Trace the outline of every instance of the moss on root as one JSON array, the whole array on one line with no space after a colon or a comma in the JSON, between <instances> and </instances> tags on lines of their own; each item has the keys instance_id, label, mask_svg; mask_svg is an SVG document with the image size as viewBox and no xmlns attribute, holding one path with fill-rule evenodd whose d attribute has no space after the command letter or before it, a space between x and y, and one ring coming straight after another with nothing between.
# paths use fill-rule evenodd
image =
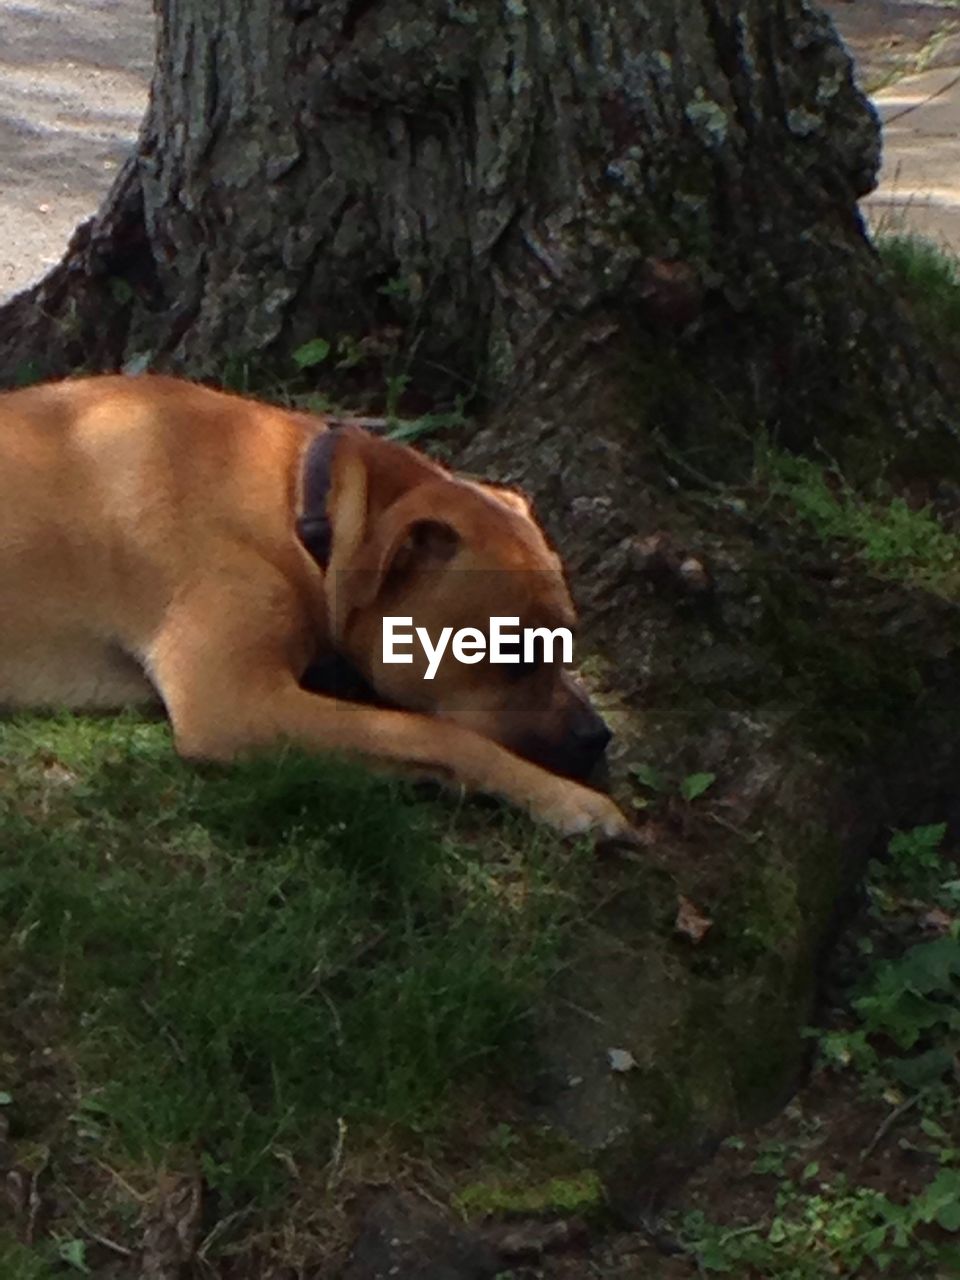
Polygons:
<instances>
[{"instance_id":1,"label":"moss on root","mask_svg":"<svg viewBox=\"0 0 960 1280\"><path fill-rule=\"evenodd\" d=\"M605 1201L602 1181L595 1170L586 1169L566 1175L537 1180L514 1178L480 1180L467 1185L456 1195L454 1205L469 1218L494 1215L515 1216L594 1215L603 1208Z\"/></svg>"}]
</instances>

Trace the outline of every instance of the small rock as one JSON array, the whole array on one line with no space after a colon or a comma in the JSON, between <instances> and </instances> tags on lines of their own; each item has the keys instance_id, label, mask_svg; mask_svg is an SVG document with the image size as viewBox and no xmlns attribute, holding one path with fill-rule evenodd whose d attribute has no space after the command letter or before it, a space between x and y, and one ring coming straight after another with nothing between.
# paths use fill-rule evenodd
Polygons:
<instances>
[{"instance_id":1,"label":"small rock","mask_svg":"<svg viewBox=\"0 0 960 1280\"><path fill-rule=\"evenodd\" d=\"M626 1073L637 1068L638 1064L632 1053L628 1050L619 1048L612 1048L607 1051L608 1060L612 1070L621 1073Z\"/></svg>"},{"instance_id":2,"label":"small rock","mask_svg":"<svg viewBox=\"0 0 960 1280\"><path fill-rule=\"evenodd\" d=\"M386 1192L375 1195L363 1215L356 1242L342 1280L460 1280L492 1280L502 1269L499 1253L490 1241L461 1222L443 1214L426 1201L409 1194Z\"/></svg>"},{"instance_id":3,"label":"small rock","mask_svg":"<svg viewBox=\"0 0 960 1280\"><path fill-rule=\"evenodd\" d=\"M547 1252L558 1252L568 1249L582 1247L588 1239L588 1230L584 1220L577 1218L546 1223L534 1221L512 1227L500 1237L496 1247L504 1258L520 1261L535 1261Z\"/></svg>"}]
</instances>

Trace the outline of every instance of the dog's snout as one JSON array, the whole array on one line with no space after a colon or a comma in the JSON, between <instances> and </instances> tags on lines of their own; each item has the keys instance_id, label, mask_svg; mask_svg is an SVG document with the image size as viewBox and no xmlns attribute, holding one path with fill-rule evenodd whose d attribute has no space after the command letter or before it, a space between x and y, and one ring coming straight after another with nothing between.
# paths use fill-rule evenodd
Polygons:
<instances>
[{"instance_id":1,"label":"dog's snout","mask_svg":"<svg viewBox=\"0 0 960 1280\"><path fill-rule=\"evenodd\" d=\"M568 714L562 737L552 738L542 735L526 735L520 740L509 744L520 754L555 772L577 779L587 778L597 766L613 735L606 723L583 697L572 716Z\"/></svg>"},{"instance_id":2,"label":"dog's snout","mask_svg":"<svg viewBox=\"0 0 960 1280\"><path fill-rule=\"evenodd\" d=\"M593 713L589 719L576 727L573 737L576 749L592 761L596 761L605 751L612 737L612 732L606 723L600 716Z\"/></svg>"}]
</instances>

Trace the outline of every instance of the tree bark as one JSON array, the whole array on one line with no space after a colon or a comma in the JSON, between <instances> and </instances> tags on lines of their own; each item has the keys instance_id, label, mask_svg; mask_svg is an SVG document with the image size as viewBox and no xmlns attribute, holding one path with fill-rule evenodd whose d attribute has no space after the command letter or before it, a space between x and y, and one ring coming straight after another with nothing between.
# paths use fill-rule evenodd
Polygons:
<instances>
[{"instance_id":1,"label":"tree bark","mask_svg":"<svg viewBox=\"0 0 960 1280\"><path fill-rule=\"evenodd\" d=\"M164 0L159 5L157 68L139 146L98 215L79 230L62 265L0 313L0 375L117 367L132 359L201 376L220 376L227 359L290 372L289 352L321 336L373 387L398 374L433 399L477 393L494 406L624 332L682 352L753 418L809 434L810 415L853 423L880 404L913 428L942 418L936 378L883 289L854 204L874 183L879 153L878 123L851 80L850 64L827 18L808 0L384 0L253 0L241 7L202 0Z\"/></svg>"}]
</instances>

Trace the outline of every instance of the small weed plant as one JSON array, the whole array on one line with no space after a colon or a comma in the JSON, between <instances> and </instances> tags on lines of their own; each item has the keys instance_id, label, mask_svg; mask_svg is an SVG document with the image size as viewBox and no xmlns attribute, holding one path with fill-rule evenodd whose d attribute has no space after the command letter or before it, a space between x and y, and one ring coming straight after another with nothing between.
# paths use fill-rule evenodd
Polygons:
<instances>
[{"instance_id":1,"label":"small weed plant","mask_svg":"<svg viewBox=\"0 0 960 1280\"><path fill-rule=\"evenodd\" d=\"M817 1034L821 1064L829 1070L855 1074L864 1096L890 1108L875 1141L860 1154L860 1165L898 1119L910 1113L916 1138L899 1143L933 1172L912 1194L897 1197L870 1185L857 1185L856 1170L822 1175L818 1161L802 1165L802 1147L781 1141L764 1142L756 1151L751 1173L776 1180L772 1212L755 1221L721 1224L701 1211L686 1213L678 1223L678 1235L702 1272L772 1280L820 1280L824 1276L960 1277L960 1142L958 1138L957 1064L960 1059L960 887L955 868L940 852L947 830L941 824L894 833L885 858L871 863L868 883L870 932L860 939L861 978L849 995L849 1025ZM937 935L903 945L902 929L915 926L918 912ZM741 1151L746 1143L734 1137L728 1145Z\"/></svg>"},{"instance_id":2,"label":"small weed plant","mask_svg":"<svg viewBox=\"0 0 960 1280\"><path fill-rule=\"evenodd\" d=\"M868 939L864 949L871 960L864 980L851 999L857 1023L852 1029L824 1034L820 1049L827 1061L838 1067L854 1066L863 1076L865 1084L880 1094L897 1083L917 1092L917 1101L933 1113L950 1104L956 1087L955 1069L960 1046L960 929L954 915L960 907L960 882L939 855L946 827L941 823L896 833L890 841L887 860L872 863L868 888L871 913L884 934L892 931L899 917L910 904L921 903L928 920L938 927L938 936L912 944L891 957L874 955L875 944Z\"/></svg>"},{"instance_id":3,"label":"small weed plant","mask_svg":"<svg viewBox=\"0 0 960 1280\"><path fill-rule=\"evenodd\" d=\"M788 503L794 513L818 538L845 546L872 572L953 598L960 596L960 536L945 527L930 507L912 508L903 497L878 491L872 498L858 493L837 472L803 456L789 454L764 445L758 451L757 471L761 484L773 499Z\"/></svg>"},{"instance_id":4,"label":"small weed plant","mask_svg":"<svg viewBox=\"0 0 960 1280\"><path fill-rule=\"evenodd\" d=\"M881 235L878 240L879 253L899 293L906 299L925 334L936 343L951 342L960 332L960 265L956 257L926 237L905 233Z\"/></svg>"}]
</instances>

